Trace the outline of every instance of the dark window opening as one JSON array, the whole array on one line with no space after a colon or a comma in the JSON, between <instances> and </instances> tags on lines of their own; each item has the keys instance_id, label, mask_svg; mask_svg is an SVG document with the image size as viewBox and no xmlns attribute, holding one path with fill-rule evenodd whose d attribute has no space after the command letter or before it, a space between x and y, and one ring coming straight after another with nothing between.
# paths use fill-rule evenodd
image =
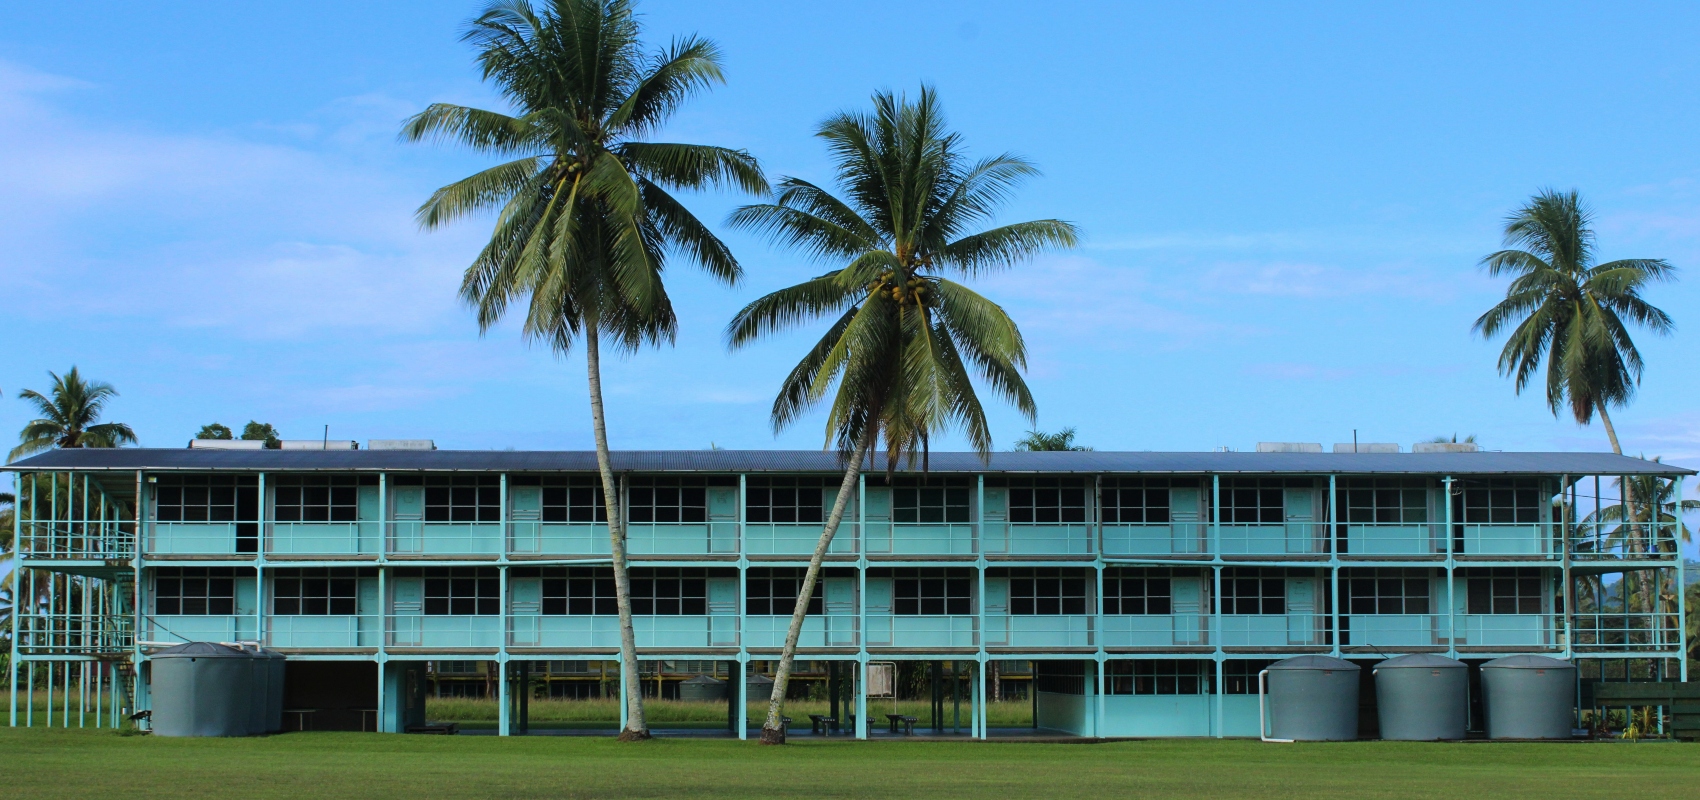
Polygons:
<instances>
[{"instance_id":1,"label":"dark window opening","mask_svg":"<svg viewBox=\"0 0 1700 800\"><path fill-rule=\"evenodd\" d=\"M1467 609L1469 614L1543 614L1543 578L1538 568L1491 568L1467 570L1466 574L1467 590Z\"/></svg>"},{"instance_id":2,"label":"dark window opening","mask_svg":"<svg viewBox=\"0 0 1700 800\"><path fill-rule=\"evenodd\" d=\"M745 590L746 613L753 616L787 616L793 613L803 585L804 569L775 568L771 569L750 569L746 577ZM809 601L807 615L823 614L822 579L817 581Z\"/></svg>"},{"instance_id":3,"label":"dark window opening","mask_svg":"<svg viewBox=\"0 0 1700 800\"><path fill-rule=\"evenodd\" d=\"M973 580L971 571L963 569L921 569L893 570L893 614L907 616L930 615L967 615L973 613Z\"/></svg>"},{"instance_id":4,"label":"dark window opening","mask_svg":"<svg viewBox=\"0 0 1700 800\"><path fill-rule=\"evenodd\" d=\"M429 615L496 615L500 613L500 589L497 569L484 567L424 568L424 614Z\"/></svg>"},{"instance_id":5,"label":"dark window opening","mask_svg":"<svg viewBox=\"0 0 1700 800\"><path fill-rule=\"evenodd\" d=\"M629 492L629 514L632 522L645 523L704 523L707 518L706 489L707 481L702 478L645 477L634 480Z\"/></svg>"},{"instance_id":6,"label":"dark window opening","mask_svg":"<svg viewBox=\"0 0 1700 800\"><path fill-rule=\"evenodd\" d=\"M184 567L180 568L159 568L154 571L154 614L162 616L208 616L235 615L235 589L236 569L225 567Z\"/></svg>"},{"instance_id":7,"label":"dark window opening","mask_svg":"<svg viewBox=\"0 0 1700 800\"><path fill-rule=\"evenodd\" d=\"M1222 599L1222 613L1241 615L1264 614L1285 614L1286 581L1283 575L1253 568L1232 568L1224 570L1221 583Z\"/></svg>"},{"instance_id":8,"label":"dark window opening","mask_svg":"<svg viewBox=\"0 0 1700 800\"><path fill-rule=\"evenodd\" d=\"M1389 569L1351 570L1345 581L1348 614L1357 615L1390 614L1430 614L1431 579L1428 569Z\"/></svg>"},{"instance_id":9,"label":"dark window opening","mask_svg":"<svg viewBox=\"0 0 1700 800\"><path fill-rule=\"evenodd\" d=\"M1165 570L1123 569L1113 569L1105 571L1104 586L1104 614L1140 614L1167 615L1172 613L1172 590L1170 574Z\"/></svg>"},{"instance_id":10,"label":"dark window opening","mask_svg":"<svg viewBox=\"0 0 1700 800\"><path fill-rule=\"evenodd\" d=\"M769 478L749 478L745 484L747 521L761 523L820 523L824 521L824 497L827 489L838 484L831 479L800 477L773 477Z\"/></svg>"},{"instance_id":11,"label":"dark window opening","mask_svg":"<svg viewBox=\"0 0 1700 800\"><path fill-rule=\"evenodd\" d=\"M499 477L457 477L453 478L428 478L425 483L425 521L432 522L490 523L501 521L501 493Z\"/></svg>"},{"instance_id":12,"label":"dark window opening","mask_svg":"<svg viewBox=\"0 0 1700 800\"><path fill-rule=\"evenodd\" d=\"M1009 569L1009 613L1013 615L1079 615L1089 613L1088 580L1079 571L1056 568Z\"/></svg>"}]
</instances>

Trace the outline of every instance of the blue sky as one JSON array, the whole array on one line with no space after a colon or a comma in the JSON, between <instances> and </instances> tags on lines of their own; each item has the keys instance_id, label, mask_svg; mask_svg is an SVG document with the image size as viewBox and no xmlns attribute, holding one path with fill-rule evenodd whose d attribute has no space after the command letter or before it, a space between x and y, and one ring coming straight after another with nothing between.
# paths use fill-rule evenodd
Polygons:
<instances>
[{"instance_id":1,"label":"blue sky","mask_svg":"<svg viewBox=\"0 0 1700 800\"><path fill-rule=\"evenodd\" d=\"M1538 394L1519 397L1493 367L1499 345L1471 337L1470 322L1504 292L1476 263L1498 245L1502 217L1541 187L1579 188L1597 211L1602 256L1670 258L1686 277L1649 295L1678 321L1674 338L1639 337L1648 368L1639 399L1617 416L1627 450L1700 466L1694 314L1700 283L1700 52L1693 47L1700 9L1690 5L1427 4L1409 9L1340 5L924 2L718 4L654 0L640 3L652 42L695 31L722 44L730 83L690 103L663 137L749 148L772 174L830 178L812 127L833 111L864 106L872 90L934 84L975 153L1020 152L1045 169L1010 205L1005 220L1060 216L1083 226L1084 245L975 284L1010 310L1029 338L1040 427L1074 426L1100 450L1250 449L1259 441L1415 441L1439 434L1476 434L1493 450L1605 450L1603 431L1552 418ZM435 438L443 448L586 448L591 444L582 362L525 346L511 325L481 336L454 291L489 222L422 234L411 214L432 189L490 163L460 150L397 143L398 121L434 101L497 105L457 37L474 1L0 5L0 328L0 430L15 430L28 416L14 394L73 364L122 390L110 416L132 424L148 446L180 446L205 422L273 421L288 438ZM819 447L818 417L775 436L766 422L772 392L812 331L729 355L719 334L741 304L820 269L759 240L726 233L749 274L742 287L721 288L679 264L669 282L683 321L679 343L608 365L612 441L618 448ZM705 194L687 201L716 226L743 197ZM994 434L1004 448L1027 427L1018 414L995 407Z\"/></svg>"}]
</instances>

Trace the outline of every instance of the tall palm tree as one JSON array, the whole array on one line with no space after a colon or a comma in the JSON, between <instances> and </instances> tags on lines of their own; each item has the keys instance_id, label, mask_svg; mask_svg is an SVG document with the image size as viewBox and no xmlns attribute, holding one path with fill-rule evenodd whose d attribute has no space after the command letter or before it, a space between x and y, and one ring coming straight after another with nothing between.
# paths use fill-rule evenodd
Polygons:
<instances>
[{"instance_id":1,"label":"tall palm tree","mask_svg":"<svg viewBox=\"0 0 1700 800\"><path fill-rule=\"evenodd\" d=\"M628 720L621 739L648 739L631 620L625 539L607 441L600 367L602 336L623 351L673 339L677 324L661 278L669 255L682 255L728 285L742 274L728 247L668 192L726 185L761 194L769 189L754 158L744 151L710 146L645 141L688 97L723 79L718 48L706 39L686 36L650 56L641 50L639 25L627 0L551 0L538 8L525 0L499 0L471 22L464 38L475 47L484 77L499 86L512 114L438 103L407 121L401 136L406 140L447 139L510 160L437 190L417 211L421 224L430 230L475 212L497 211L493 236L465 273L460 296L474 308L482 332L502 318L512 300L526 302L524 335L564 353L581 337L587 358L590 404L617 593Z\"/></svg>"},{"instance_id":2,"label":"tall palm tree","mask_svg":"<svg viewBox=\"0 0 1700 800\"><path fill-rule=\"evenodd\" d=\"M97 381L85 381L74 365L64 376L48 372L53 381L50 398L32 390L23 390L18 396L35 407L40 417L26 423L20 434L20 444L10 452L8 458L12 460L51 448L100 447L116 447L137 442L137 437L128 425L121 423L98 422L108 400L119 394L109 383Z\"/></svg>"},{"instance_id":3,"label":"tall palm tree","mask_svg":"<svg viewBox=\"0 0 1700 800\"><path fill-rule=\"evenodd\" d=\"M1007 154L970 162L958 135L947 131L934 89L923 87L915 103L886 91L873 96L873 114L848 112L829 117L817 130L833 157L842 199L806 180L789 176L781 182L773 202L742 207L730 219L735 227L756 231L836 266L824 275L758 299L740 311L727 328L732 348L818 317L833 319L827 331L784 380L770 416L776 431L785 428L831 392L834 396L827 418L827 443L836 445L846 466L843 481L805 574L783 648L762 733L763 744L784 743L781 713L801 629L825 554L843 518L861 466L876 441L884 441L888 473L900 458L924 458L931 435L957 427L984 458L992 440L973 382L973 374L1032 419L1036 408L1020 374L1027 354L1019 330L1003 309L941 273L973 276L1013 265L1044 249L1075 245L1077 228L1058 219L1023 222L977 232L1020 181L1038 172L1027 160Z\"/></svg>"},{"instance_id":4,"label":"tall palm tree","mask_svg":"<svg viewBox=\"0 0 1700 800\"><path fill-rule=\"evenodd\" d=\"M1541 369L1544 359L1547 403L1556 416L1567 404L1576 423L1586 426L1598 412L1615 454L1623 454L1608 408L1626 405L1640 379L1644 364L1630 336L1627 322L1641 325L1661 335L1674 329L1669 315L1643 300L1640 291L1650 283L1674 278L1677 269L1662 259L1626 259L1596 264L1591 216L1574 190L1565 194L1546 189L1508 218L1503 238L1507 247L1482 259L1490 276L1513 275L1506 298L1478 318L1472 330L1488 338L1511 329L1498 363L1501 373L1513 377L1519 394Z\"/></svg>"}]
</instances>

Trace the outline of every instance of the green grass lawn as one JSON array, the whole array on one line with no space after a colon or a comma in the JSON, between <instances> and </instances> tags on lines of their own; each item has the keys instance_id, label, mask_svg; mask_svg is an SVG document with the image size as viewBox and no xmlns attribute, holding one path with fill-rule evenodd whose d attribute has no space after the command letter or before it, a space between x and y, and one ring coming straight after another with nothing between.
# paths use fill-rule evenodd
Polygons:
<instances>
[{"instance_id":1,"label":"green grass lawn","mask_svg":"<svg viewBox=\"0 0 1700 800\"><path fill-rule=\"evenodd\" d=\"M602 737L449 737L303 732L251 739L172 739L91 731L0 728L0 756L9 797L74 796L365 797L446 798L539 796L585 798L635 797L980 798L1194 796L1259 798L1372 797L1693 797L1700 782L1700 744L1436 744L1366 743L1277 745L1252 741L1178 740L1084 744L817 741L772 748L729 740L664 740L624 745Z\"/></svg>"}]
</instances>

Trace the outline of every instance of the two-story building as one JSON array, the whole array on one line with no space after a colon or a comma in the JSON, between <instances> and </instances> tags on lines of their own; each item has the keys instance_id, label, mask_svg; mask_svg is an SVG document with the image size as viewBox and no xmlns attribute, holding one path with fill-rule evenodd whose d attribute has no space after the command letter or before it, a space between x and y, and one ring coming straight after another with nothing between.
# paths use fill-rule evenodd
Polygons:
<instances>
[{"instance_id":1,"label":"two-story building","mask_svg":"<svg viewBox=\"0 0 1700 800\"><path fill-rule=\"evenodd\" d=\"M1656 588L1679 582L1675 519L1630 510L1622 523L1624 478L1680 491L1686 468L1601 453L1397 452L1024 452L992 454L932 453L927 473L875 464L858 481L803 629L800 659L848 663L844 676L865 676L868 663L914 660L975 664L973 734L983 737L987 662L1032 661L1036 724L1086 736L1256 736L1256 673L1273 660L1310 652L1368 660L1429 651L1473 662L1521 652L1584 660L1662 660L1675 678L1686 649L1680 608L1638 614L1607 606L1594 588L1600 575L1648 576ZM30 671L45 663L121 694L123 707L146 709L149 653L183 641L253 642L288 655L292 683L368 681L372 726L398 732L422 717L425 663L495 662L504 700L546 665L617 659L619 633L604 499L593 452L203 449L57 449L16 463L20 594L45 589L58 600L17 607L13 724L40 724L16 693L35 690ZM615 452L639 659L715 663L726 677L777 657L810 554L843 480L836 454L807 451ZM869 735L866 683L854 678L859 737ZM740 700L747 682L728 682Z\"/></svg>"}]
</instances>

